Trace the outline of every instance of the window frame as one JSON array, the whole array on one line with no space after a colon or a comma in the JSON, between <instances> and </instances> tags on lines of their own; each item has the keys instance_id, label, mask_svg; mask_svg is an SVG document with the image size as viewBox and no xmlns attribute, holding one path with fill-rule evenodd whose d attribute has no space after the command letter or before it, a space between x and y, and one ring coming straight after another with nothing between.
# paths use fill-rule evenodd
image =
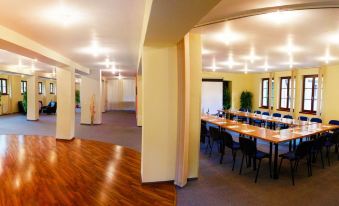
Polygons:
<instances>
[{"instance_id":1,"label":"window frame","mask_svg":"<svg viewBox=\"0 0 339 206\"><path fill-rule=\"evenodd\" d=\"M289 105L291 98L290 100L291 96L290 91L293 92L291 86L291 76L284 76L286 77L281 77L280 80L280 87L279 91L280 89L279 102L279 110L282 111L290 111L290 103ZM282 84L283 80L284 80L286 79L288 80L287 91L287 106L286 108L282 107L281 103L282 97Z\"/></svg>"},{"instance_id":2,"label":"window frame","mask_svg":"<svg viewBox=\"0 0 339 206\"><path fill-rule=\"evenodd\" d=\"M302 109L301 113L310 114L316 114L317 112L317 108L314 108L314 104L315 88L315 80L317 77L319 82L319 80L318 75L305 75L304 74L303 79L302 102ZM305 97L305 84L306 78L312 78L312 89L311 106L311 110L306 110L304 109ZM317 89L318 90L319 88L319 84Z\"/></svg>"},{"instance_id":3,"label":"window frame","mask_svg":"<svg viewBox=\"0 0 339 206\"><path fill-rule=\"evenodd\" d=\"M0 78L0 91L2 94L3 95L8 95L8 80L4 78ZM6 91L5 92L1 91L3 90L3 87L2 82L5 81L6 87Z\"/></svg>"},{"instance_id":4,"label":"window frame","mask_svg":"<svg viewBox=\"0 0 339 206\"><path fill-rule=\"evenodd\" d=\"M270 104L269 91L270 89L269 78L262 78L261 87L261 106L260 108L268 109ZM267 106L265 106L263 105L264 95L264 81L267 81L268 88L267 89Z\"/></svg>"},{"instance_id":5,"label":"window frame","mask_svg":"<svg viewBox=\"0 0 339 206\"><path fill-rule=\"evenodd\" d=\"M54 82L53 84L51 81L50 85L50 89L49 87L50 93L51 94L55 94Z\"/></svg>"},{"instance_id":6,"label":"window frame","mask_svg":"<svg viewBox=\"0 0 339 206\"><path fill-rule=\"evenodd\" d=\"M23 93L26 92L27 92L27 81L23 80L21 80L20 87L21 91L21 95L25 94ZM26 87L23 86L26 85Z\"/></svg>"}]
</instances>

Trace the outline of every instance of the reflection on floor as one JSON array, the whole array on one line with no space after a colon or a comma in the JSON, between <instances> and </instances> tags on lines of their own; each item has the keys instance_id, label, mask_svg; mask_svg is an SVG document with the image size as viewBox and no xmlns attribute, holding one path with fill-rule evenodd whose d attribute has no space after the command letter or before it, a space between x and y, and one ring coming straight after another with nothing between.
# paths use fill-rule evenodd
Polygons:
<instances>
[{"instance_id":1,"label":"reflection on floor","mask_svg":"<svg viewBox=\"0 0 339 206\"><path fill-rule=\"evenodd\" d=\"M94 126L80 125L80 113L76 112L76 117L75 136L84 139L91 139L111 143L128 147L140 151L141 149L141 128L136 127L135 112L123 111L111 111L109 112L103 113L103 124ZM0 134L25 134L34 135L55 136L56 116L54 115L41 115L39 121L27 121L24 115L16 114L0 116Z\"/></svg>"},{"instance_id":2,"label":"reflection on floor","mask_svg":"<svg viewBox=\"0 0 339 206\"><path fill-rule=\"evenodd\" d=\"M140 153L124 147L111 144L87 140L74 139L73 141L64 141L60 140L56 141L54 137L48 137L13 135L0 135L0 205L120 205L175 205L175 189L172 183L164 183L153 185L141 185L140 180Z\"/></svg>"},{"instance_id":3,"label":"reflection on floor","mask_svg":"<svg viewBox=\"0 0 339 206\"><path fill-rule=\"evenodd\" d=\"M254 181L255 172L249 168L244 169L242 175L239 175L241 152L239 152L236 161L235 171L231 172L232 164L231 152L227 149L223 164L219 165L219 155L216 147L211 158L205 152L205 146L201 144L200 159L200 175L198 180L189 181L188 186L182 189L177 189L177 199L178 205L183 205L188 206L192 205L196 206L215 205L239 205L243 206L250 205L309 205L339 205L339 199L337 194L339 190L339 161L336 160L336 154L332 156L332 164L329 168L326 164L323 170L319 159L313 166L313 176L308 178L307 173L306 163L300 164L296 177L296 185L292 187L290 176L290 168L287 160L283 165L280 177L277 181L269 178L268 161L263 161L257 185ZM269 151L268 145L262 143L257 146L264 151ZM287 150L287 144L281 147L282 152Z\"/></svg>"}]
</instances>

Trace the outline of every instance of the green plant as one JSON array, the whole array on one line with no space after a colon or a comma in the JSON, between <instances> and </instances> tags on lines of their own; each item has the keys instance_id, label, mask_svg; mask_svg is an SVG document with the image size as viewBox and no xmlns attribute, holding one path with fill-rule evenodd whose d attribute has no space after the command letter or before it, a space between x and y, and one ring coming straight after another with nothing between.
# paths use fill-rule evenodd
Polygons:
<instances>
[{"instance_id":1,"label":"green plant","mask_svg":"<svg viewBox=\"0 0 339 206\"><path fill-rule=\"evenodd\" d=\"M80 92L81 91L77 90L75 92L75 100L76 104L80 104Z\"/></svg>"},{"instance_id":2,"label":"green plant","mask_svg":"<svg viewBox=\"0 0 339 206\"><path fill-rule=\"evenodd\" d=\"M27 92L24 92L23 95L23 102L22 100L23 107L25 112L27 113Z\"/></svg>"},{"instance_id":3,"label":"green plant","mask_svg":"<svg viewBox=\"0 0 339 206\"><path fill-rule=\"evenodd\" d=\"M245 91L244 91L241 93L240 102L241 105L239 106L243 109L251 110L252 108L252 96L253 96L251 92Z\"/></svg>"},{"instance_id":4,"label":"green plant","mask_svg":"<svg viewBox=\"0 0 339 206\"><path fill-rule=\"evenodd\" d=\"M224 88L223 101L223 105L224 109L228 110L229 109L231 108L231 93L229 89L230 88L226 88L225 90Z\"/></svg>"}]
</instances>

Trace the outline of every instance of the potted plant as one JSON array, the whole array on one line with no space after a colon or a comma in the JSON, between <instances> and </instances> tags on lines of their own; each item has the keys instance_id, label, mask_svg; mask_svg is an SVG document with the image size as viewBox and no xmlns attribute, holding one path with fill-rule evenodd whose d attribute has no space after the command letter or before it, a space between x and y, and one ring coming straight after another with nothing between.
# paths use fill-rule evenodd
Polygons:
<instances>
[{"instance_id":1,"label":"potted plant","mask_svg":"<svg viewBox=\"0 0 339 206\"><path fill-rule=\"evenodd\" d=\"M24 92L23 95L23 101L22 101L24 112L27 113L27 92Z\"/></svg>"},{"instance_id":2,"label":"potted plant","mask_svg":"<svg viewBox=\"0 0 339 206\"><path fill-rule=\"evenodd\" d=\"M75 98L76 108L80 108L80 92L81 91L77 90L75 92Z\"/></svg>"},{"instance_id":3,"label":"potted plant","mask_svg":"<svg viewBox=\"0 0 339 206\"><path fill-rule=\"evenodd\" d=\"M223 104L224 110L229 110L231 107L231 93L229 89L230 88L226 88L225 90L224 88L223 100Z\"/></svg>"},{"instance_id":4,"label":"potted plant","mask_svg":"<svg viewBox=\"0 0 339 206\"><path fill-rule=\"evenodd\" d=\"M240 101L240 105L241 109L246 109L244 110L250 111L252 108L252 98L253 96L251 92L247 91L243 91L241 94Z\"/></svg>"}]
</instances>

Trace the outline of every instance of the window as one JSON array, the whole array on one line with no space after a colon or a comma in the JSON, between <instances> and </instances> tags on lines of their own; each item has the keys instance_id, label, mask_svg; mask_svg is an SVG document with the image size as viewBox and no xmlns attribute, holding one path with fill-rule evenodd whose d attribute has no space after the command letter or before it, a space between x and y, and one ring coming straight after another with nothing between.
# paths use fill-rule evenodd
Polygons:
<instances>
[{"instance_id":1,"label":"window","mask_svg":"<svg viewBox=\"0 0 339 206\"><path fill-rule=\"evenodd\" d=\"M38 82L39 95L40 94L44 93L43 92L43 86L42 82Z\"/></svg>"},{"instance_id":2,"label":"window","mask_svg":"<svg viewBox=\"0 0 339 206\"><path fill-rule=\"evenodd\" d=\"M268 78L264 78L263 80L262 78L262 84L261 93L262 91L261 98L261 107L266 108L268 108L269 102L269 80Z\"/></svg>"},{"instance_id":3,"label":"window","mask_svg":"<svg viewBox=\"0 0 339 206\"><path fill-rule=\"evenodd\" d=\"M272 79L271 86L271 96L270 103L270 107L273 108L274 102L274 79Z\"/></svg>"},{"instance_id":4,"label":"window","mask_svg":"<svg viewBox=\"0 0 339 206\"><path fill-rule=\"evenodd\" d=\"M318 76L316 75L306 75L308 76L304 76L303 87L303 95L302 108L302 112L315 114L317 110L317 106L318 84Z\"/></svg>"},{"instance_id":5,"label":"window","mask_svg":"<svg viewBox=\"0 0 339 206\"><path fill-rule=\"evenodd\" d=\"M55 93L54 84L52 83L50 83L50 94L54 94Z\"/></svg>"},{"instance_id":6,"label":"window","mask_svg":"<svg viewBox=\"0 0 339 206\"><path fill-rule=\"evenodd\" d=\"M2 94L7 95L7 79L0 79L0 91Z\"/></svg>"},{"instance_id":7,"label":"window","mask_svg":"<svg viewBox=\"0 0 339 206\"><path fill-rule=\"evenodd\" d=\"M25 93L26 91L27 93L27 81L21 81L21 94Z\"/></svg>"},{"instance_id":8,"label":"window","mask_svg":"<svg viewBox=\"0 0 339 206\"><path fill-rule=\"evenodd\" d=\"M280 82L280 96L279 109L284 110L289 110L291 105L290 99L291 95L291 77L281 77Z\"/></svg>"}]
</instances>

